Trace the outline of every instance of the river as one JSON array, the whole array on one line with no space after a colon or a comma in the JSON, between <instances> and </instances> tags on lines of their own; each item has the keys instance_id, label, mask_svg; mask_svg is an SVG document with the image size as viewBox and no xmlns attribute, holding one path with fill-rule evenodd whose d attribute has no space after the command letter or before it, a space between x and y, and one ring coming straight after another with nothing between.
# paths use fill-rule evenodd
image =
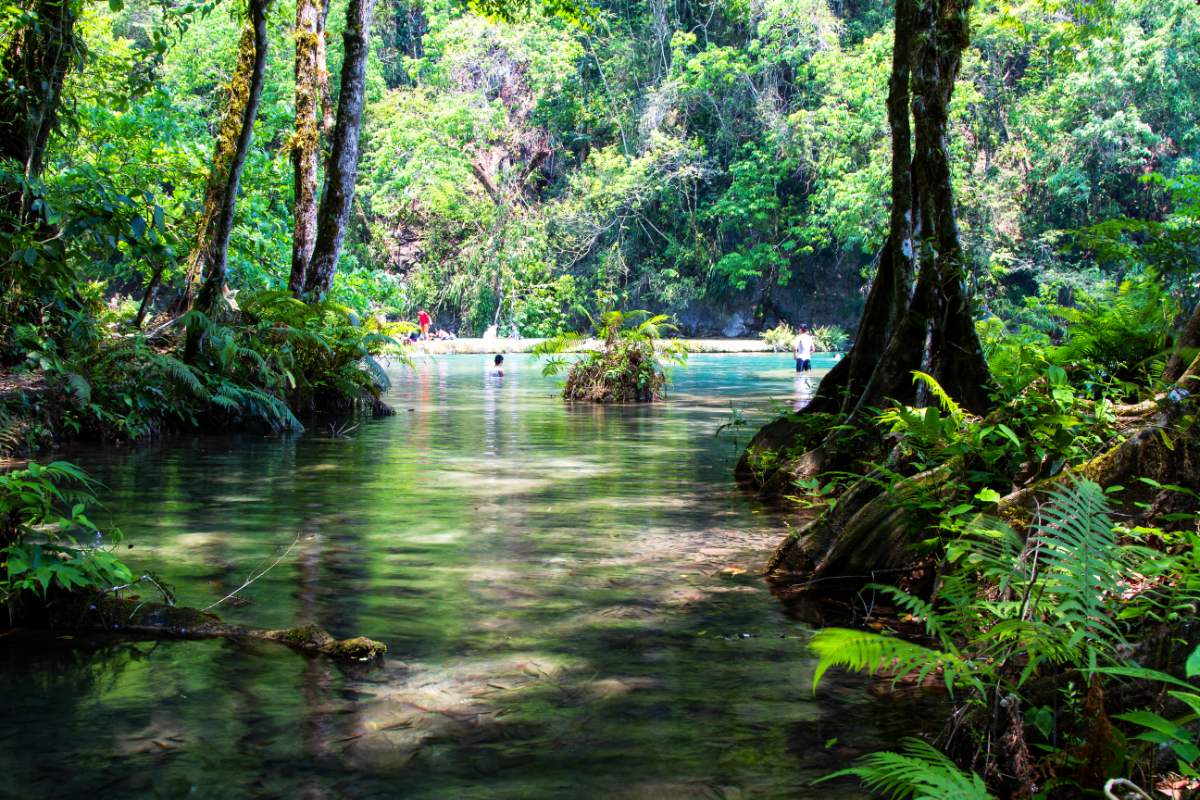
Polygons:
<instances>
[{"instance_id":1,"label":"river","mask_svg":"<svg viewBox=\"0 0 1200 800\"><path fill-rule=\"evenodd\" d=\"M269 628L316 622L337 636L368 635L390 647L384 666L360 673L267 644L64 641L0 643L0 765L5 776L0 796L27 798L544 798L805 798L857 796L851 784L812 787L811 781L912 728L911 707L869 697L861 679L831 676L814 696L806 626L786 616L756 573L787 530L784 516L759 506L732 485L731 470L751 428L718 430L738 408L753 424L809 387L795 382L789 355L698 355L675 373L666 403L618 408L564 403L530 356L510 356L503 379L486 377L486 357L448 356L390 369L395 416L288 438L241 434L174 439L139 448L86 448L68 454L104 483L95 519L124 530L129 564L173 586L181 604L203 607L227 595L260 566L280 563L218 610L226 620Z\"/></svg>"}]
</instances>

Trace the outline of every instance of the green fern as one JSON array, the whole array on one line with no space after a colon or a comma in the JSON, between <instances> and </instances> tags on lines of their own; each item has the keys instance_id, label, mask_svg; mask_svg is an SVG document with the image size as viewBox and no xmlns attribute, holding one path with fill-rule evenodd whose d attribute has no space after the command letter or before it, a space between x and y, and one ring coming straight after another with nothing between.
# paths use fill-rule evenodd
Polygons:
<instances>
[{"instance_id":1,"label":"green fern","mask_svg":"<svg viewBox=\"0 0 1200 800\"><path fill-rule=\"evenodd\" d=\"M949 395L934 377L921 371L915 369L912 373L914 382L924 385L938 402L943 411L953 419L956 425L961 425L965 417L965 413L961 408Z\"/></svg>"},{"instance_id":2,"label":"green fern","mask_svg":"<svg viewBox=\"0 0 1200 800\"><path fill-rule=\"evenodd\" d=\"M902 740L900 752L885 751L871 754L859 759L855 766L839 771L820 779L818 783L846 776L856 777L875 793L898 800L995 800L978 774L964 772L949 758L922 740L910 737Z\"/></svg>"},{"instance_id":3,"label":"green fern","mask_svg":"<svg viewBox=\"0 0 1200 800\"><path fill-rule=\"evenodd\" d=\"M895 604L907 612L913 617L921 620L930 636L936 639L942 648L955 656L959 655L958 650L953 640L953 631L948 627L942 614L934 608L933 604L906 592L895 586L880 584L868 584L864 589L876 591L891 598Z\"/></svg>"},{"instance_id":4,"label":"green fern","mask_svg":"<svg viewBox=\"0 0 1200 800\"><path fill-rule=\"evenodd\" d=\"M1089 668L1094 668L1098 657L1111 654L1124 641L1107 601L1119 590L1124 554L1120 546L1103 489L1091 480L1079 479L1070 486L1054 491L1035 530L1041 541L1041 559L1045 573L1043 580L1048 594L1053 598L1056 623L1070 630L1069 646L1082 646L1087 654Z\"/></svg>"},{"instance_id":5,"label":"green fern","mask_svg":"<svg viewBox=\"0 0 1200 800\"><path fill-rule=\"evenodd\" d=\"M170 355L157 353L147 348L147 357L151 364L159 370L198 396L206 396L207 392L194 369L179 359Z\"/></svg>"},{"instance_id":6,"label":"green fern","mask_svg":"<svg viewBox=\"0 0 1200 800\"><path fill-rule=\"evenodd\" d=\"M898 638L866 631L836 628L825 628L816 632L810 642L810 648L818 657L813 680L814 691L829 668L836 666L873 673L888 671L900 677L916 672L919 681L940 668L947 686L952 693L956 684L962 684L971 689L982 691L984 687L974 672L974 665L956 654L927 648Z\"/></svg>"}]
</instances>

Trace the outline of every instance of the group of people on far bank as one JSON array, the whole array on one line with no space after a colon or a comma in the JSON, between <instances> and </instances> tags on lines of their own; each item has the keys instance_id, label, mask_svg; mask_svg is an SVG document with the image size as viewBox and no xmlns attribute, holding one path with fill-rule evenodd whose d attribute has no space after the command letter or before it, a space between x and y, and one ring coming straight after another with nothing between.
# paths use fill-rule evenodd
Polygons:
<instances>
[{"instance_id":1,"label":"group of people on far bank","mask_svg":"<svg viewBox=\"0 0 1200 800\"><path fill-rule=\"evenodd\" d=\"M406 343L412 343L434 339L441 340L452 340L457 339L456 335L441 328L431 331L432 317L426 310L422 309L418 312L417 321L419 332L414 331L402 340Z\"/></svg>"}]
</instances>

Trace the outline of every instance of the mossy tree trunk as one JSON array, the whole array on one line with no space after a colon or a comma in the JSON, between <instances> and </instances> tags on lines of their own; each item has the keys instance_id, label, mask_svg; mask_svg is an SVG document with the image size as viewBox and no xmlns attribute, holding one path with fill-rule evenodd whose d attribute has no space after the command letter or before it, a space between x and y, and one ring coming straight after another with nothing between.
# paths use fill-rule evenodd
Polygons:
<instances>
[{"instance_id":1,"label":"mossy tree trunk","mask_svg":"<svg viewBox=\"0 0 1200 800\"><path fill-rule=\"evenodd\" d=\"M0 74L5 78L0 83L0 158L10 159L19 165L26 182L41 176L49 136L56 122L65 77L80 55L82 49L74 27L80 10L80 0L33 0L18 4L18 9L28 15L28 20L8 32L0 62ZM0 210L17 225L23 224L30 209L30 193L13 188L0 194Z\"/></svg>"},{"instance_id":2,"label":"mossy tree trunk","mask_svg":"<svg viewBox=\"0 0 1200 800\"><path fill-rule=\"evenodd\" d=\"M272 0L248 0L249 17L241 39L227 107L217 135L212 170L209 177L205 206L197 241L194 249L179 306L182 311L190 306L191 289L197 275L203 275L203 282L195 300L195 308L210 316L223 299L227 276L227 256L242 171L249 149L264 79L268 46L266 16ZM191 362L198 353L203 334L201 326L192 325L188 328L185 358Z\"/></svg>"},{"instance_id":3,"label":"mossy tree trunk","mask_svg":"<svg viewBox=\"0 0 1200 800\"><path fill-rule=\"evenodd\" d=\"M292 149L295 197L292 263L288 289L299 298L302 294L317 235L318 198L317 194L321 131L327 88L324 55L324 24L326 9L318 0L297 0L295 31L295 127Z\"/></svg>"},{"instance_id":4,"label":"mossy tree trunk","mask_svg":"<svg viewBox=\"0 0 1200 800\"><path fill-rule=\"evenodd\" d=\"M349 0L344 37L344 58L341 76L339 99L324 187L317 218L317 235L302 292L307 299L320 301L330 289L336 269L354 196L359 154L359 142L365 96L365 78L369 47L369 33L374 0Z\"/></svg>"}]
</instances>

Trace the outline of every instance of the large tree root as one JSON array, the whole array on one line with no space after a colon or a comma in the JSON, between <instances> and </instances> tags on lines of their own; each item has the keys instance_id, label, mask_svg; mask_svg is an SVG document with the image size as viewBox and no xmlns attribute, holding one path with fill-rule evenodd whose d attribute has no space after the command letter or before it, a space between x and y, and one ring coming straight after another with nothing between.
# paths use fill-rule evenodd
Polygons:
<instances>
[{"instance_id":1,"label":"large tree root","mask_svg":"<svg viewBox=\"0 0 1200 800\"><path fill-rule=\"evenodd\" d=\"M913 568L916 559L909 547L930 522L929 508L942 506L951 501L965 469L960 458L894 483L882 472L873 472L853 483L835 502L782 543L768 563L767 572L773 579L793 583L788 595L864 583ZM1078 478L1086 478L1106 487L1124 487L1112 496L1125 520L1134 523L1150 523L1168 513L1194 510L1194 497L1159 485L1172 484L1200 490L1200 444L1193 428L1185 423L1192 404L1163 397L1158 402L1126 407L1120 417L1128 427L1127 438L1093 459L1002 497L995 513L1018 531L1028 528L1048 494Z\"/></svg>"},{"instance_id":2,"label":"large tree root","mask_svg":"<svg viewBox=\"0 0 1200 800\"><path fill-rule=\"evenodd\" d=\"M804 586L814 586L832 581L860 583L874 579L880 574L906 569L913 559L909 546L914 536L928 521L921 509L931 501L947 501L954 491L954 478L961 469L961 461L955 460L890 485L887 477L880 473L873 473L857 481L830 507L781 544L768 564L767 571L776 580L800 577Z\"/></svg>"},{"instance_id":3,"label":"large tree root","mask_svg":"<svg viewBox=\"0 0 1200 800\"><path fill-rule=\"evenodd\" d=\"M1015 527L1023 528L1036 516L1038 506L1049 492L1078 478L1085 478L1106 487L1123 486L1123 490L1113 498L1131 518L1147 520L1172 509L1168 507L1187 500L1180 493L1160 489L1139 479L1146 478L1157 482L1196 487L1200 482L1196 437L1191 429L1177 426L1189 408L1184 402L1172 402L1164 398L1160 403L1141 404L1141 418L1125 417L1132 427L1126 439L1091 460L1014 492L1001 499L997 508L998 516Z\"/></svg>"},{"instance_id":4,"label":"large tree root","mask_svg":"<svg viewBox=\"0 0 1200 800\"><path fill-rule=\"evenodd\" d=\"M319 626L310 625L281 630L253 628L224 623L214 615L194 609L140 601L133 599L107 597L99 599L70 596L18 617L17 622L26 627L47 628L58 631L85 631L153 638L189 640L222 639L237 641L264 641L282 644L302 654L327 657L346 662L370 662L382 658L387 649L384 644L364 637L337 640Z\"/></svg>"}]
</instances>

